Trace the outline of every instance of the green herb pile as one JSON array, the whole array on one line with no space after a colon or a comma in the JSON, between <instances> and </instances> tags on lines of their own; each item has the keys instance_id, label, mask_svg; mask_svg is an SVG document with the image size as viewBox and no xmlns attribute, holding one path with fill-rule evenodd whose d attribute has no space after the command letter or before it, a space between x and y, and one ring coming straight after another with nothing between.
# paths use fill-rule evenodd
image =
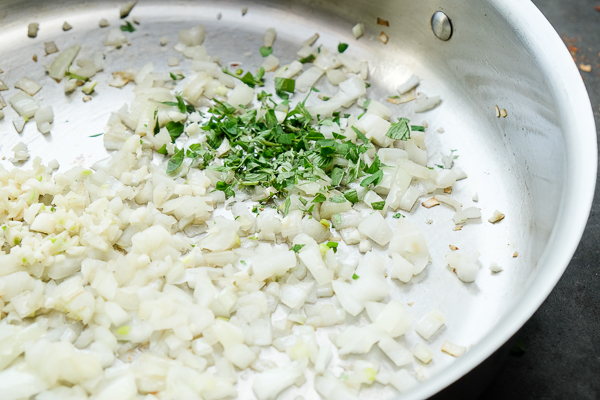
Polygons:
<instances>
[{"instance_id":1,"label":"green herb pile","mask_svg":"<svg viewBox=\"0 0 600 400\"><path fill-rule=\"evenodd\" d=\"M257 96L265 115L258 118L258 110L244 107L241 115L229 103L216 101L205 116L206 120L200 127L206 132L207 140L202 144L193 144L186 149L176 147L168 163L167 172L174 173L180 168L186 158L191 160L191 167L233 173L233 180L217 182L216 189L222 191L229 197L236 195L234 189L241 190L255 186L272 187L277 191L273 195L283 199L301 181L327 180L329 188L341 190L349 184L362 178L360 185L364 187L377 186L383 178L382 164L377 156L369 166L360 156L374 146L360 130L353 128L357 136L356 144L343 135L334 133L331 140L318 131L318 126L339 123L342 116L338 111L329 118L315 120L305 107L306 101L312 92L319 92L315 87L311 88L306 98L291 109L288 94L294 91L295 83L293 79L275 78L276 94L285 99L280 104L275 101L272 94L261 91ZM396 140L406 140L410 138L410 130L423 130L421 126L409 127L407 118L402 118L392 124L386 136ZM242 71L231 72L223 70L252 87L264 85L262 68L254 77L250 72L242 76ZM168 122L166 127L174 144L185 129L182 122ZM333 196L330 201L355 203L359 201L356 190L345 190L344 195ZM177 102L166 102L162 104L178 107L181 113L197 112L193 106L185 104L181 96L176 95ZM226 139L231 148L221 156L222 162L216 163L217 151ZM276 108L289 110L282 122L278 122L275 112ZM313 203L323 202L327 197L318 193ZM371 204L376 209L384 209L384 201ZM167 154L166 145L158 153ZM344 114L345 119L351 114Z\"/></svg>"}]
</instances>

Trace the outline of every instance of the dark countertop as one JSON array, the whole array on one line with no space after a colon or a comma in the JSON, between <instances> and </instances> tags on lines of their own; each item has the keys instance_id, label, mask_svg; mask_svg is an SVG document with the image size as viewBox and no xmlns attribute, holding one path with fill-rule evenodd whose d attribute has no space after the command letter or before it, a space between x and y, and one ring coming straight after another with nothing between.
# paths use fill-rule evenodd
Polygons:
<instances>
[{"instance_id":1,"label":"dark countertop","mask_svg":"<svg viewBox=\"0 0 600 400\"><path fill-rule=\"evenodd\" d=\"M525 345L526 351L520 355L510 355L481 399L600 399L600 396L600 231L600 183L597 183L594 203L588 223L578 248L568 268L554 290L540 308L524 326L516 336ZM589 94L597 126L600 126L600 12L595 9L600 3L589 0L534 0L534 2L554 27L574 54L578 66L582 63L591 66L591 72L581 72Z\"/></svg>"}]
</instances>

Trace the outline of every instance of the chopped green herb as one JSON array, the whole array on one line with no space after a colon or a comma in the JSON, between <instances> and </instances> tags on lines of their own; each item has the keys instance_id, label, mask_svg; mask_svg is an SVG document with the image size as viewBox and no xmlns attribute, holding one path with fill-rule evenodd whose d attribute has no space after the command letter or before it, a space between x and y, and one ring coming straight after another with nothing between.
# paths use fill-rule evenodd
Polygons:
<instances>
[{"instance_id":1,"label":"chopped green herb","mask_svg":"<svg viewBox=\"0 0 600 400\"><path fill-rule=\"evenodd\" d=\"M332 186L339 186L344 176L344 170L340 168L336 167L337 168L334 168L331 174L332 184Z\"/></svg>"},{"instance_id":2,"label":"chopped green herb","mask_svg":"<svg viewBox=\"0 0 600 400\"><path fill-rule=\"evenodd\" d=\"M323 194L322 193L318 193L316 197L312 200L312 203L321 203L325 201L326 200L326 196Z\"/></svg>"},{"instance_id":3,"label":"chopped green herb","mask_svg":"<svg viewBox=\"0 0 600 400\"><path fill-rule=\"evenodd\" d=\"M179 168L182 164L185 156L184 149L181 149L174 153L170 160L169 161L167 167L167 173L169 174L173 172Z\"/></svg>"},{"instance_id":4,"label":"chopped green herb","mask_svg":"<svg viewBox=\"0 0 600 400\"><path fill-rule=\"evenodd\" d=\"M385 201L380 201L378 202L372 202L371 205L374 210L383 210L385 205Z\"/></svg>"},{"instance_id":5,"label":"chopped green herb","mask_svg":"<svg viewBox=\"0 0 600 400\"><path fill-rule=\"evenodd\" d=\"M411 131L417 131L424 132L425 130L426 129L422 126L416 125L411 125Z\"/></svg>"},{"instance_id":6,"label":"chopped green herb","mask_svg":"<svg viewBox=\"0 0 600 400\"><path fill-rule=\"evenodd\" d=\"M393 215L394 220L395 219L404 218L406 217L404 215L400 213L397 213Z\"/></svg>"},{"instance_id":7,"label":"chopped green herb","mask_svg":"<svg viewBox=\"0 0 600 400\"><path fill-rule=\"evenodd\" d=\"M125 21L125 25L120 26L121 31L128 32L133 32L136 30L134 26L128 21Z\"/></svg>"},{"instance_id":8,"label":"chopped green herb","mask_svg":"<svg viewBox=\"0 0 600 400\"><path fill-rule=\"evenodd\" d=\"M262 57L266 57L270 55L273 51L272 47L267 47L261 46L260 49L260 53Z\"/></svg>"},{"instance_id":9,"label":"chopped green herb","mask_svg":"<svg viewBox=\"0 0 600 400\"><path fill-rule=\"evenodd\" d=\"M405 141L410 139L410 132L408 124L408 119L404 118L400 118L397 123L392 123L386 135L388 137L395 140L401 140Z\"/></svg>"},{"instance_id":10,"label":"chopped green herb","mask_svg":"<svg viewBox=\"0 0 600 400\"><path fill-rule=\"evenodd\" d=\"M306 245L304 244L297 244L292 247L292 250L297 253Z\"/></svg>"},{"instance_id":11,"label":"chopped green herb","mask_svg":"<svg viewBox=\"0 0 600 400\"><path fill-rule=\"evenodd\" d=\"M299 200L305 207L308 201L302 197L299 197Z\"/></svg>"},{"instance_id":12,"label":"chopped green herb","mask_svg":"<svg viewBox=\"0 0 600 400\"><path fill-rule=\"evenodd\" d=\"M330 198L329 201L333 203L343 203L347 201L345 197L342 195L335 195Z\"/></svg>"},{"instance_id":13,"label":"chopped green herb","mask_svg":"<svg viewBox=\"0 0 600 400\"><path fill-rule=\"evenodd\" d=\"M157 151L159 154L166 155L168 154L166 147L168 146L165 144Z\"/></svg>"},{"instance_id":14,"label":"chopped green herb","mask_svg":"<svg viewBox=\"0 0 600 400\"><path fill-rule=\"evenodd\" d=\"M355 203L359 202L359 201L356 189L353 189L349 190L344 193L344 197L349 201L353 203Z\"/></svg>"},{"instance_id":15,"label":"chopped green herb","mask_svg":"<svg viewBox=\"0 0 600 400\"><path fill-rule=\"evenodd\" d=\"M85 82L89 80L89 78L73 73L72 73L67 70L64 75L70 79L77 79L77 80Z\"/></svg>"},{"instance_id":16,"label":"chopped green herb","mask_svg":"<svg viewBox=\"0 0 600 400\"><path fill-rule=\"evenodd\" d=\"M357 274L354 273L352 277L353 280L356 280L360 278Z\"/></svg>"},{"instance_id":17,"label":"chopped green herb","mask_svg":"<svg viewBox=\"0 0 600 400\"><path fill-rule=\"evenodd\" d=\"M338 225L342 223L341 216L340 214L334 214L332 218L336 225Z\"/></svg>"},{"instance_id":18,"label":"chopped green herb","mask_svg":"<svg viewBox=\"0 0 600 400\"><path fill-rule=\"evenodd\" d=\"M356 136L364 142L362 143L369 144L370 144L370 140L358 129L356 127L352 126L353 131L358 135Z\"/></svg>"},{"instance_id":19,"label":"chopped green herb","mask_svg":"<svg viewBox=\"0 0 600 400\"><path fill-rule=\"evenodd\" d=\"M97 134L89 136L90 138L102 136L104 133L101 133Z\"/></svg>"},{"instance_id":20,"label":"chopped green herb","mask_svg":"<svg viewBox=\"0 0 600 400\"><path fill-rule=\"evenodd\" d=\"M244 264L242 265L247 265L247 264L244 260L240 260L240 263Z\"/></svg>"},{"instance_id":21,"label":"chopped green herb","mask_svg":"<svg viewBox=\"0 0 600 400\"><path fill-rule=\"evenodd\" d=\"M444 166L439 164L435 164L438 168L442 169L446 169L445 168Z\"/></svg>"},{"instance_id":22,"label":"chopped green herb","mask_svg":"<svg viewBox=\"0 0 600 400\"><path fill-rule=\"evenodd\" d=\"M223 68L223 72L235 78L240 80L252 88L255 88L255 86L264 86L264 82L263 78L265 73L264 67L260 67L256 75L252 75L250 72L246 72L246 74L241 77L231 72L226 68Z\"/></svg>"},{"instance_id":23,"label":"chopped green herb","mask_svg":"<svg viewBox=\"0 0 600 400\"><path fill-rule=\"evenodd\" d=\"M182 122L168 121L165 126L167 129L171 138L172 143L175 143L176 139L182 134L184 130L184 126Z\"/></svg>"},{"instance_id":24,"label":"chopped green herb","mask_svg":"<svg viewBox=\"0 0 600 400\"><path fill-rule=\"evenodd\" d=\"M368 100L365 100L362 107L363 109L367 109L369 106L371 102L371 99L366 99Z\"/></svg>"},{"instance_id":25,"label":"chopped green herb","mask_svg":"<svg viewBox=\"0 0 600 400\"><path fill-rule=\"evenodd\" d=\"M176 74L170 73L170 76L172 80L181 80L185 78L184 75L180 74Z\"/></svg>"},{"instance_id":26,"label":"chopped green herb","mask_svg":"<svg viewBox=\"0 0 600 400\"><path fill-rule=\"evenodd\" d=\"M230 185L223 181L219 181L216 185L216 189L214 190L222 191L225 193L226 197L227 198L235 196L235 194L233 190Z\"/></svg>"},{"instance_id":27,"label":"chopped green herb","mask_svg":"<svg viewBox=\"0 0 600 400\"><path fill-rule=\"evenodd\" d=\"M361 181L361 187L366 187L372 184L376 186L380 183L383 178L383 171L379 170L378 171L374 173L370 176L366 178Z\"/></svg>"},{"instance_id":28,"label":"chopped green herb","mask_svg":"<svg viewBox=\"0 0 600 400\"><path fill-rule=\"evenodd\" d=\"M309 55L305 57L300 59L299 62L303 64L311 62L313 62L316 58L314 54L309 54Z\"/></svg>"},{"instance_id":29,"label":"chopped green herb","mask_svg":"<svg viewBox=\"0 0 600 400\"><path fill-rule=\"evenodd\" d=\"M338 46L338 52L340 53L344 53L348 47L349 45L345 43L339 43Z\"/></svg>"},{"instance_id":30,"label":"chopped green herb","mask_svg":"<svg viewBox=\"0 0 600 400\"><path fill-rule=\"evenodd\" d=\"M290 206L291 206L291 199L292 198L288 197L285 202L284 207L284 214L283 212L284 217L288 215Z\"/></svg>"},{"instance_id":31,"label":"chopped green herb","mask_svg":"<svg viewBox=\"0 0 600 400\"><path fill-rule=\"evenodd\" d=\"M399 99L400 96L398 95L392 95L387 97L390 99Z\"/></svg>"},{"instance_id":32,"label":"chopped green herb","mask_svg":"<svg viewBox=\"0 0 600 400\"><path fill-rule=\"evenodd\" d=\"M288 93L293 93L295 89L295 80L281 77L275 77L275 86L276 94L283 99L288 99L289 97Z\"/></svg>"},{"instance_id":33,"label":"chopped green herb","mask_svg":"<svg viewBox=\"0 0 600 400\"><path fill-rule=\"evenodd\" d=\"M339 244L338 242L328 241L330 242L327 242L326 246L332 249L333 249L334 253L337 253L337 249Z\"/></svg>"}]
</instances>

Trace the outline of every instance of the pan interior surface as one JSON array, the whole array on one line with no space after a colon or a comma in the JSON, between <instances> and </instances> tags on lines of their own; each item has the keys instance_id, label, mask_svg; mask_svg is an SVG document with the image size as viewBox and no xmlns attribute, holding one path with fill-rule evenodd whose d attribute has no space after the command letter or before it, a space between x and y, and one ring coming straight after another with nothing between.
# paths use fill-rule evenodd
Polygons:
<instances>
[{"instance_id":1,"label":"pan interior surface","mask_svg":"<svg viewBox=\"0 0 600 400\"><path fill-rule=\"evenodd\" d=\"M202 24L208 31L204 44L211 55L219 56L223 67L231 62L241 63L244 70L256 70L263 61L259 52L265 29L272 26L278 31L273 53L285 64L294 60L302 42L317 31L320 44L333 51L340 42L349 43L348 54L369 62L370 97L383 102L413 73L423 79L418 91L442 97L442 104L432 111L415 115L412 104L390 105L393 118L408 117L415 125L427 121L426 140L430 160L441 165L441 157L455 150L456 163L469 177L456 183L451 195L465 206L481 207L482 219L465 225L462 230L454 231L453 210L443 205L428 210L420 206L421 199L406 218L424 232L433 260L426 270L406 285L395 281L392 296L408 305L416 320L435 309L446 316L445 328L426 343L436 355L429 365L415 363L413 371L426 380L440 374L457 360L439 350L445 340L468 347L467 356L508 314L547 265L540 262L548 246L564 202L568 162L563 113L558 106L557 94L529 46L511 27L492 2L437 1L353 1L242 2L228 1L140 1L131 13L141 21L136 31L128 36L131 45L112 50L102 44L109 30L122 24L118 17L118 1L66 1L60 2L0 1L0 69L5 70L0 78L10 86L5 99L17 92L13 84L24 75L44 85L37 98L53 107L55 116L51 134L41 135L33 123L27 124L23 133L18 135L10 122L17 114L7 106L5 119L0 121L2 165L12 169L10 149L20 141L26 143L32 156L40 156L45 163L57 158L63 172L77 165L88 167L107 156L100 137L89 137L102 132L111 113L133 99L133 84L120 89L107 86L113 72L153 62L156 71L190 70L190 60L184 60L179 67L168 68L167 58L181 55L173 49L179 30ZM83 46L79 57L87 57L99 49L107 55L105 71L97 75L96 96L84 103L80 92L65 96L62 84L58 84L43 71L55 55L44 57L44 42L53 40L61 50L77 43ZM443 261L452 244L466 253L479 251L481 267L475 283L462 283ZM429 25L434 11L443 10L452 21L452 37L447 43L436 38ZM362 391L365 398L391 398L394 392L376 384ZM241 398L252 398L251 375L240 374L237 386ZM318 397L311 384L285 391L286 396ZM350 28L358 22L366 23L366 35L356 41ZM29 22L41 23L38 38L30 39L26 34ZM404 341L409 348L423 340L412 329ZM496 225L487 221L497 209L507 217ZM488 267L494 261L505 270L493 274ZM105 17L111 25L106 29L98 28L98 20ZM497 118L495 106L506 110L507 118ZM386 45L377 40L383 30L390 38ZM389 27L375 24L378 16L389 21ZM61 30L64 20L74 27L66 33ZM335 88L326 83L324 93L335 94ZM160 38L168 36L168 45L160 46ZM305 97L298 93L293 102ZM249 8L242 16L241 7Z\"/></svg>"}]
</instances>

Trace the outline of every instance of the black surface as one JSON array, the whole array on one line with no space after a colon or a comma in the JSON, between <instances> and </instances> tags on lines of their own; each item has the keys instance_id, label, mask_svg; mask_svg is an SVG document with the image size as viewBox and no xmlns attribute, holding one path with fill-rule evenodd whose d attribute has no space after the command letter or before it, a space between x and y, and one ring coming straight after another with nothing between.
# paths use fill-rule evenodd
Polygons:
<instances>
[{"instance_id":1,"label":"black surface","mask_svg":"<svg viewBox=\"0 0 600 400\"><path fill-rule=\"evenodd\" d=\"M600 399L600 189L597 183L594 205L582 240L567 270L550 296L516 336L521 339L527 349L521 356L510 355L481 399ZM594 7L600 5L600 1L582 0L534 0L534 2L552 24L575 56L577 65L583 63L592 67L591 72L581 72L589 94L597 126L600 126L600 14Z\"/></svg>"}]
</instances>

